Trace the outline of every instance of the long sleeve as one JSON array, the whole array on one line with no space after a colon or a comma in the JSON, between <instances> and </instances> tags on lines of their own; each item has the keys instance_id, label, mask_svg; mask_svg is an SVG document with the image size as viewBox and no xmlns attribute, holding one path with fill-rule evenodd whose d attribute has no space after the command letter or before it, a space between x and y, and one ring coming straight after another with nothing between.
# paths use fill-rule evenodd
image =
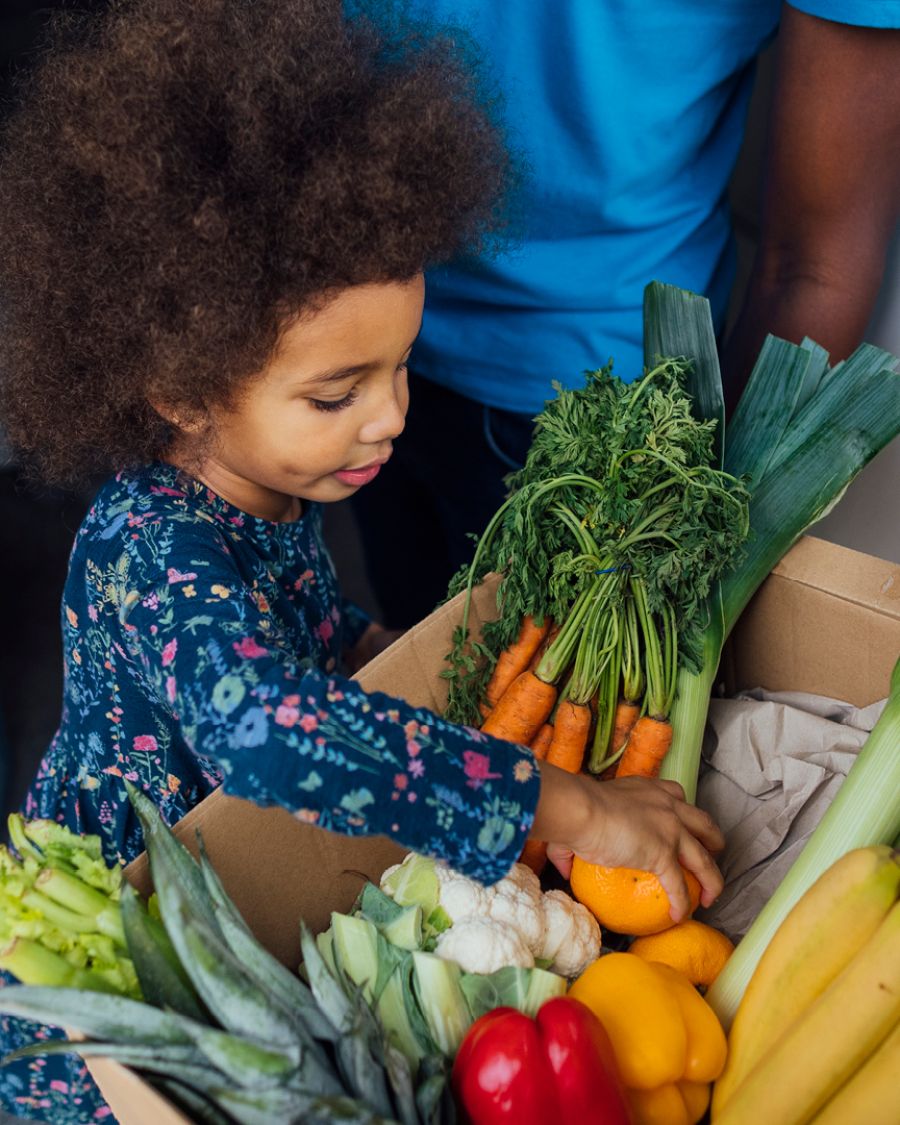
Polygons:
<instances>
[{"instance_id":1,"label":"long sleeve","mask_svg":"<svg viewBox=\"0 0 900 1125\"><path fill-rule=\"evenodd\" d=\"M412 849L443 857L452 865L487 883L502 877L519 854L532 821L539 788L539 776L529 751L444 721L438 716L382 694L368 695L349 679L320 671L301 653L289 651L266 599L245 585L232 557L200 537L169 553L165 580L125 590L119 615L125 647L145 688L168 713L191 752L220 766L226 791L261 805L281 804L308 822L349 834L386 833Z\"/></svg>"}]
</instances>

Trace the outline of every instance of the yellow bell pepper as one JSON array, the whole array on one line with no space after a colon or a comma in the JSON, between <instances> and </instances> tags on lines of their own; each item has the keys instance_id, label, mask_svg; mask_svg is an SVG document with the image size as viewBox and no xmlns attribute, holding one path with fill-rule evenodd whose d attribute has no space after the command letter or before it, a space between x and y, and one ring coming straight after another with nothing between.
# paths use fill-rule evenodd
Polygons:
<instances>
[{"instance_id":1,"label":"yellow bell pepper","mask_svg":"<svg viewBox=\"0 0 900 1125\"><path fill-rule=\"evenodd\" d=\"M724 1068L727 1047L725 1035L714 1012L684 975L671 967L627 953L612 953L597 959L572 985L568 994L583 1002L600 1018L610 1037L636 1125L693 1125L704 1115L710 1099L710 1086Z\"/></svg>"}]
</instances>

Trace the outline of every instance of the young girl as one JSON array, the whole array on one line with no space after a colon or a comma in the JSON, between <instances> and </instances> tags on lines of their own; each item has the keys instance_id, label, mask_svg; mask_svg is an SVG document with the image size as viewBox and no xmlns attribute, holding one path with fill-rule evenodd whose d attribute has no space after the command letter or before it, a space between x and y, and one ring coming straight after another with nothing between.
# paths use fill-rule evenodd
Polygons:
<instances>
[{"instance_id":1,"label":"young girl","mask_svg":"<svg viewBox=\"0 0 900 1125\"><path fill-rule=\"evenodd\" d=\"M575 851L589 860L657 870L680 916L687 904L678 859L698 875L709 903L722 885L708 851L721 843L717 829L670 784L632 780L603 785L536 763L529 750L485 736L383 695L367 695L341 674L343 657L357 666L385 640L360 611L342 601L322 538L320 503L344 499L385 471L409 400L405 368L423 313L423 268L483 246L496 226L509 162L468 64L449 36L414 31L388 19L346 21L336 0L141 0L120 5L50 54L6 140L0 179L3 418L12 442L52 481L111 471L76 537L62 606L66 686L61 723L23 810L102 837L107 860L131 861L144 847L122 784L131 779L153 797L171 824L218 786L262 805L281 804L312 824L347 833L385 833L489 883L506 873L530 832L550 841L563 872ZM7 1109L63 1123L108 1115L79 1065L52 1060L1 1072ZM6 1049L37 1033L8 1022ZM415 551L415 527L397 551Z\"/></svg>"}]
</instances>

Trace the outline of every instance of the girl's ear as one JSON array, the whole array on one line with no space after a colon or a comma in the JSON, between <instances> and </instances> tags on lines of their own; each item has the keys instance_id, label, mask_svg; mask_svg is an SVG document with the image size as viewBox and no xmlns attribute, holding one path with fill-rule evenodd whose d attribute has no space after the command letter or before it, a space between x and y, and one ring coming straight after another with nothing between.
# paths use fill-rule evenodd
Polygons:
<instances>
[{"instance_id":1,"label":"girl's ear","mask_svg":"<svg viewBox=\"0 0 900 1125\"><path fill-rule=\"evenodd\" d=\"M200 415L195 411L182 405L178 406L167 403L155 398L148 399L153 410L176 430L189 435L196 435L203 429L204 423Z\"/></svg>"}]
</instances>

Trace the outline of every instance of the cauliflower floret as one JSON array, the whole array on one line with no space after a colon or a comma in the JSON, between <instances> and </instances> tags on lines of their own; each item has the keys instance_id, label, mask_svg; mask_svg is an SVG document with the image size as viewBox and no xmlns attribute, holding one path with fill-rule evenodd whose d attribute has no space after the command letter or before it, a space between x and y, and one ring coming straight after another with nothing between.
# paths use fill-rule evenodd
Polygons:
<instances>
[{"instance_id":1,"label":"cauliflower floret","mask_svg":"<svg viewBox=\"0 0 900 1125\"><path fill-rule=\"evenodd\" d=\"M486 974L507 966L530 968L534 966L534 957L521 934L515 929L511 929L488 917L469 917L456 922L452 927L440 935L435 951L438 956L457 963L464 971Z\"/></svg>"},{"instance_id":2,"label":"cauliflower floret","mask_svg":"<svg viewBox=\"0 0 900 1125\"><path fill-rule=\"evenodd\" d=\"M542 894L539 880L535 873L525 865L517 863L506 876L489 890L486 905L486 914L492 919L516 930L522 935L533 956L539 956L544 943L546 926Z\"/></svg>"},{"instance_id":3,"label":"cauliflower floret","mask_svg":"<svg viewBox=\"0 0 900 1125\"><path fill-rule=\"evenodd\" d=\"M439 887L439 904L454 925L465 918L486 915L487 905L492 892L479 883L452 869L442 862L437 862L435 866Z\"/></svg>"},{"instance_id":4,"label":"cauliflower floret","mask_svg":"<svg viewBox=\"0 0 900 1125\"><path fill-rule=\"evenodd\" d=\"M570 978L577 976L600 955L601 931L596 920L586 907L561 890L551 890L542 895L546 924L543 946L536 956L549 961L551 970Z\"/></svg>"}]
</instances>

